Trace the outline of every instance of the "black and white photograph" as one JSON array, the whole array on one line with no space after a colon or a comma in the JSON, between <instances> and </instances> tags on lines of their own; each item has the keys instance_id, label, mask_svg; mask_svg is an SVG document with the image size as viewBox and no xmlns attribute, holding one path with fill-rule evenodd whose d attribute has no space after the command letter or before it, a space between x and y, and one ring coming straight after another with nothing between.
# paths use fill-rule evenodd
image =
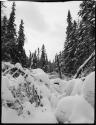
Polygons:
<instances>
[{"instance_id":1,"label":"black and white photograph","mask_svg":"<svg viewBox=\"0 0 96 125\"><path fill-rule=\"evenodd\" d=\"M44 123L61 124L86 123L90 124L95 123L95 10L96 0L71 1L47 0L36 0L22 1L1 0L1 123Z\"/></svg>"}]
</instances>

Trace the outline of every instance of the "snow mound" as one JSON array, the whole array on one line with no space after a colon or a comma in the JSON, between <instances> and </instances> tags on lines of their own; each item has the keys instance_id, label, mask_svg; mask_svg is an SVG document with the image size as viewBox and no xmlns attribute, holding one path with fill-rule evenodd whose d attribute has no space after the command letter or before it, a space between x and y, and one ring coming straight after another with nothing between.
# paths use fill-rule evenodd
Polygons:
<instances>
[{"instance_id":1,"label":"snow mound","mask_svg":"<svg viewBox=\"0 0 96 125\"><path fill-rule=\"evenodd\" d=\"M70 96L76 83L76 79L71 79L73 80L69 80L67 84L65 89L66 95L66 96Z\"/></svg>"},{"instance_id":2,"label":"snow mound","mask_svg":"<svg viewBox=\"0 0 96 125\"><path fill-rule=\"evenodd\" d=\"M60 123L66 123L64 122L73 123L93 123L94 121L94 113L93 109L89 103L81 96L77 95L73 96L69 96L65 97L59 101L59 102L57 106L55 114L57 119L59 122Z\"/></svg>"},{"instance_id":3,"label":"snow mound","mask_svg":"<svg viewBox=\"0 0 96 125\"><path fill-rule=\"evenodd\" d=\"M77 95L75 94L81 95L82 93L82 89L83 83L81 79L76 79L75 82L76 82L72 91L71 95Z\"/></svg>"},{"instance_id":4,"label":"snow mound","mask_svg":"<svg viewBox=\"0 0 96 125\"><path fill-rule=\"evenodd\" d=\"M13 68L15 66L9 62L2 62L2 70L8 68Z\"/></svg>"},{"instance_id":5,"label":"snow mound","mask_svg":"<svg viewBox=\"0 0 96 125\"><path fill-rule=\"evenodd\" d=\"M38 80L41 82L42 82L49 87L50 85L50 81L48 76L42 69L36 68L38 69L33 69L32 71L32 75Z\"/></svg>"},{"instance_id":6,"label":"snow mound","mask_svg":"<svg viewBox=\"0 0 96 125\"><path fill-rule=\"evenodd\" d=\"M83 91L84 98L94 107L95 91L95 72L90 73L88 76L87 75L84 82Z\"/></svg>"}]
</instances>

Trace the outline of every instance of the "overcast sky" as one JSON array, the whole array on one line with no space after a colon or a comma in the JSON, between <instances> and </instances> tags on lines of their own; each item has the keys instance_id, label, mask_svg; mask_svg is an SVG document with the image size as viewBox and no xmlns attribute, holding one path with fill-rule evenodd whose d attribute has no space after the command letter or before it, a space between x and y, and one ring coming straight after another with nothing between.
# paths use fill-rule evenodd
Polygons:
<instances>
[{"instance_id":1,"label":"overcast sky","mask_svg":"<svg viewBox=\"0 0 96 125\"><path fill-rule=\"evenodd\" d=\"M20 20L23 19L24 23L24 29L26 37L26 39L24 47L27 55L29 55L29 49L32 53L33 52L39 47L41 49L43 43L45 46L48 57L48 59L53 60L56 53L57 53L62 50L64 46L64 42L66 37L66 31L67 23L66 18L67 20L68 9L69 11L70 9L73 20L78 20L78 16L77 14L80 8L79 7L79 6L81 2L79 1L61 2L46 2L42 3L38 2L32 2L16 1L16 20L17 30L20 23ZM8 2L9 1L5 2L5 4L7 7L4 12L9 18L9 15L11 11L12 2Z\"/></svg>"}]
</instances>

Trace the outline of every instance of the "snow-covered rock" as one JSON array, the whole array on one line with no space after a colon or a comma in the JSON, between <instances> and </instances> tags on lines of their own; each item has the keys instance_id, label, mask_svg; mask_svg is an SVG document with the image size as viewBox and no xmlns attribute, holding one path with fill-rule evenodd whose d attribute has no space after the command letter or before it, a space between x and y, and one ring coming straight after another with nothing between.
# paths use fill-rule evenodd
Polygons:
<instances>
[{"instance_id":1,"label":"snow-covered rock","mask_svg":"<svg viewBox=\"0 0 96 125\"><path fill-rule=\"evenodd\" d=\"M23 69L20 63L16 63L15 66L16 68L21 70L22 72Z\"/></svg>"},{"instance_id":2,"label":"snow-covered rock","mask_svg":"<svg viewBox=\"0 0 96 125\"><path fill-rule=\"evenodd\" d=\"M50 81L48 76L42 69L36 68L38 69L33 69L32 71L32 75L34 75L34 77L38 80L42 82L49 87L50 85Z\"/></svg>"},{"instance_id":3,"label":"snow-covered rock","mask_svg":"<svg viewBox=\"0 0 96 125\"><path fill-rule=\"evenodd\" d=\"M83 93L82 91L83 94L85 99L94 107L95 100L94 102L95 96L95 72L90 73L88 76L86 76L83 87Z\"/></svg>"},{"instance_id":4,"label":"snow-covered rock","mask_svg":"<svg viewBox=\"0 0 96 125\"><path fill-rule=\"evenodd\" d=\"M77 95L73 96L68 96L61 99L58 104L56 110L55 114L58 121L61 123L69 122L70 123L90 123L94 122L94 113L93 109L89 103L81 96Z\"/></svg>"}]
</instances>

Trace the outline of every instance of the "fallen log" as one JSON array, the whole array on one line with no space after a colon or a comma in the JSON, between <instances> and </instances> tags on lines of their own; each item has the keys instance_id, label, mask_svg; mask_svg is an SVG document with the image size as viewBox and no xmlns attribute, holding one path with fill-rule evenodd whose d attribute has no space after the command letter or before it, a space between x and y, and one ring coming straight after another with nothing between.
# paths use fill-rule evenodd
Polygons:
<instances>
[{"instance_id":1,"label":"fallen log","mask_svg":"<svg viewBox=\"0 0 96 125\"><path fill-rule=\"evenodd\" d=\"M77 71L77 72L74 77L76 79L79 75L83 69L94 56L95 58L95 50L89 57L86 61L85 59L85 62L81 65Z\"/></svg>"}]
</instances>

